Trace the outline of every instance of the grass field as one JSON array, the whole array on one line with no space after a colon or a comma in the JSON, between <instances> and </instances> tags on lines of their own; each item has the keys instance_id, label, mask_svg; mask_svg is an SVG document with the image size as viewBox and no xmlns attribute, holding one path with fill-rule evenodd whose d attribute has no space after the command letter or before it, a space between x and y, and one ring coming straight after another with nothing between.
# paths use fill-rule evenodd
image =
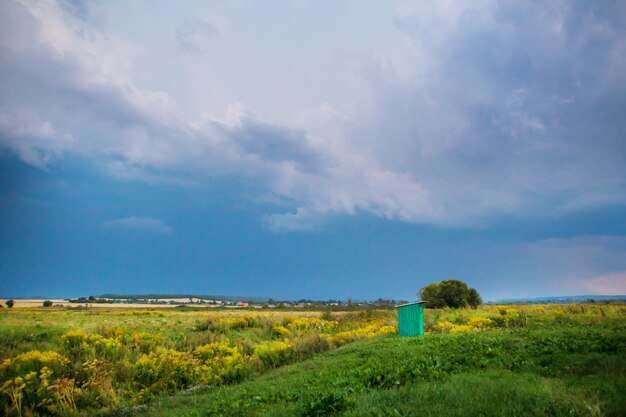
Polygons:
<instances>
[{"instance_id":1,"label":"grass field","mask_svg":"<svg viewBox=\"0 0 626 417\"><path fill-rule=\"evenodd\" d=\"M145 310L98 310L28 309L0 311L1 406L6 415L45 415L246 416L282 415L307 416L338 415L352 416L531 415L618 416L626 414L626 305L590 304L559 306L483 306L476 310L426 310L426 336L417 338L397 338L394 310L368 310L327 313L318 312Z\"/></svg>"}]
</instances>

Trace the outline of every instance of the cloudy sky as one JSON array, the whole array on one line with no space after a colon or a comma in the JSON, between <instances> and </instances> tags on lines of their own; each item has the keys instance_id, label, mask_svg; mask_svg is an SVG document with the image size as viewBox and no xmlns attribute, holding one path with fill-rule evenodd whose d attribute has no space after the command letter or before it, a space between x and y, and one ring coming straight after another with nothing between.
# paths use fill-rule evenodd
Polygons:
<instances>
[{"instance_id":1,"label":"cloudy sky","mask_svg":"<svg viewBox=\"0 0 626 417\"><path fill-rule=\"evenodd\" d=\"M621 1L444 1L256 1L206 2L1 0L0 5L0 291L4 296L71 296L105 293L191 293L256 295L280 298L413 298L421 286L444 279L462 279L478 289L485 299L576 294L626 294L626 3Z\"/></svg>"}]
</instances>

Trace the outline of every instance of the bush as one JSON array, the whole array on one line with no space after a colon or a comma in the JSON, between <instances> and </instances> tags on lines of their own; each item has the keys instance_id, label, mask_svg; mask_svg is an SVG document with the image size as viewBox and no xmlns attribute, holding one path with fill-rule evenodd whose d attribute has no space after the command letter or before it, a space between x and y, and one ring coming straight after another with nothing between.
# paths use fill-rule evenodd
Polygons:
<instances>
[{"instance_id":1,"label":"bush","mask_svg":"<svg viewBox=\"0 0 626 417\"><path fill-rule=\"evenodd\" d=\"M55 412L59 410L72 411L76 408L74 397L74 381L61 376L67 372L68 359L53 351L40 351L36 350L21 354L12 359L6 359L0 367L0 377L4 382L0 388L0 393L4 397L8 397L11 405L5 405L5 412L9 415L13 414L19 416L24 415L24 411L34 411L44 413Z\"/></svg>"},{"instance_id":2,"label":"bush","mask_svg":"<svg viewBox=\"0 0 626 417\"><path fill-rule=\"evenodd\" d=\"M320 334L316 332L312 332L304 336L296 338L293 346L294 352L298 359L303 359L311 357L316 354L329 350L330 348L329 336Z\"/></svg>"},{"instance_id":3,"label":"bush","mask_svg":"<svg viewBox=\"0 0 626 417\"><path fill-rule=\"evenodd\" d=\"M289 329L279 324L274 324L271 329L274 336L283 337L290 336L291 333Z\"/></svg>"},{"instance_id":4,"label":"bush","mask_svg":"<svg viewBox=\"0 0 626 417\"><path fill-rule=\"evenodd\" d=\"M69 359L58 353L53 351L44 351L34 350L18 355L11 359L5 359L0 368L0 375L5 378L19 376L23 376L31 372L38 372L45 368L47 368L57 375L62 374L65 368L69 363Z\"/></svg>"},{"instance_id":5,"label":"bush","mask_svg":"<svg viewBox=\"0 0 626 417\"><path fill-rule=\"evenodd\" d=\"M455 308L463 308L469 306L475 308L483 302L475 288L469 288L465 282L457 280L445 280L438 283L433 283L421 288L418 294L422 300L426 302L428 308L442 308L446 307Z\"/></svg>"},{"instance_id":6,"label":"bush","mask_svg":"<svg viewBox=\"0 0 626 417\"><path fill-rule=\"evenodd\" d=\"M241 381L247 374L249 370L241 347L233 345L227 338L225 341L210 343L196 348L193 353L206 366L205 373L202 377L202 383L206 384L210 383L223 384L228 384Z\"/></svg>"},{"instance_id":7,"label":"bush","mask_svg":"<svg viewBox=\"0 0 626 417\"><path fill-rule=\"evenodd\" d=\"M48 300L45 300L43 303L43 307L51 307L53 305L52 301Z\"/></svg>"},{"instance_id":8,"label":"bush","mask_svg":"<svg viewBox=\"0 0 626 417\"><path fill-rule=\"evenodd\" d=\"M290 360L293 351L288 343L284 341L275 341L273 342L257 345L254 350L254 356L260 360L266 368L273 368L286 363Z\"/></svg>"},{"instance_id":9,"label":"bush","mask_svg":"<svg viewBox=\"0 0 626 417\"><path fill-rule=\"evenodd\" d=\"M87 353L90 347L88 343L89 336L79 329L75 330L71 330L64 334L61 338L64 348L74 360L82 359Z\"/></svg>"},{"instance_id":10,"label":"bush","mask_svg":"<svg viewBox=\"0 0 626 417\"><path fill-rule=\"evenodd\" d=\"M148 396L156 392L163 391L169 391L184 388L193 385L199 381L199 373L206 369L198 365L199 361L190 354L185 352L180 352L170 349L159 348L157 351L142 355L137 361L134 366L134 373L133 377L134 381L142 390L139 397Z\"/></svg>"}]
</instances>

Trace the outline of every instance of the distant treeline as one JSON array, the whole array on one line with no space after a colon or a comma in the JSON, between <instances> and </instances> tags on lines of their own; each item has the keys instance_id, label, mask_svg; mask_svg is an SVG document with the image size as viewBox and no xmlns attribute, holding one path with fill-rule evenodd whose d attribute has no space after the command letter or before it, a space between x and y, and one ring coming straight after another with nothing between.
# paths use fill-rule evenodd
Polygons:
<instances>
[{"instance_id":1,"label":"distant treeline","mask_svg":"<svg viewBox=\"0 0 626 417\"><path fill-rule=\"evenodd\" d=\"M152 303L165 304L167 299L194 299L220 301L230 303L244 302L256 304L285 305L336 305L341 306L362 305L371 305L390 306L407 303L405 300L385 299L381 298L367 301L350 299L346 300L331 299L325 300L301 299L297 300L293 299L286 299L282 300L264 297L248 296L228 296L195 294L102 294L97 296L81 297L68 300L73 303L96 303L105 304L125 302L138 303L147 302Z\"/></svg>"},{"instance_id":2,"label":"distant treeline","mask_svg":"<svg viewBox=\"0 0 626 417\"><path fill-rule=\"evenodd\" d=\"M269 298L265 297L245 296L226 296L214 295L192 294L103 294L96 297L99 298L106 298L116 300L140 300L151 299L156 300L160 299L187 298L185 299L194 298L208 300L215 300L235 302L241 302L264 303L268 302Z\"/></svg>"},{"instance_id":3,"label":"distant treeline","mask_svg":"<svg viewBox=\"0 0 626 417\"><path fill-rule=\"evenodd\" d=\"M545 297L544 297L509 299L505 299L494 301L490 301L489 304L566 304L591 303L626 302L626 295L582 295L580 296Z\"/></svg>"}]
</instances>

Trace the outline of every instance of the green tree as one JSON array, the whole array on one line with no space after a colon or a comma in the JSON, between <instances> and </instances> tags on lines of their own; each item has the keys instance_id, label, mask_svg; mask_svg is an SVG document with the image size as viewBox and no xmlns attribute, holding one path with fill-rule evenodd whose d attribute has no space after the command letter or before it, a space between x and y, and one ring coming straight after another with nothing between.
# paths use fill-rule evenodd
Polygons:
<instances>
[{"instance_id":1,"label":"green tree","mask_svg":"<svg viewBox=\"0 0 626 417\"><path fill-rule=\"evenodd\" d=\"M6 304L8 308L12 308L14 306L15 302L13 299L10 299L6 301Z\"/></svg>"},{"instance_id":2,"label":"green tree","mask_svg":"<svg viewBox=\"0 0 626 417\"><path fill-rule=\"evenodd\" d=\"M49 300L45 300L43 303L43 307L51 307L53 304L53 302Z\"/></svg>"},{"instance_id":3,"label":"green tree","mask_svg":"<svg viewBox=\"0 0 626 417\"><path fill-rule=\"evenodd\" d=\"M420 289L419 294L421 300L426 301L426 306L430 308L441 308L445 306L444 302L439 296L439 283L432 283Z\"/></svg>"},{"instance_id":4,"label":"green tree","mask_svg":"<svg viewBox=\"0 0 626 417\"><path fill-rule=\"evenodd\" d=\"M456 308L462 308L467 307L468 303L467 301L469 297L469 289L466 283L458 280L447 280L441 282L439 285L439 296L447 307Z\"/></svg>"},{"instance_id":5,"label":"green tree","mask_svg":"<svg viewBox=\"0 0 626 417\"><path fill-rule=\"evenodd\" d=\"M475 288L470 288L469 291L469 297L467 301L469 305L473 308L477 308L481 303L482 305L482 299L479 294Z\"/></svg>"},{"instance_id":6,"label":"green tree","mask_svg":"<svg viewBox=\"0 0 626 417\"><path fill-rule=\"evenodd\" d=\"M469 288L465 282L457 280L445 280L438 283L432 283L420 289L419 295L423 301L426 301L426 306L430 308L441 308L445 307L456 308L463 308L468 306L477 307L482 301L477 291L473 288Z\"/></svg>"}]
</instances>

